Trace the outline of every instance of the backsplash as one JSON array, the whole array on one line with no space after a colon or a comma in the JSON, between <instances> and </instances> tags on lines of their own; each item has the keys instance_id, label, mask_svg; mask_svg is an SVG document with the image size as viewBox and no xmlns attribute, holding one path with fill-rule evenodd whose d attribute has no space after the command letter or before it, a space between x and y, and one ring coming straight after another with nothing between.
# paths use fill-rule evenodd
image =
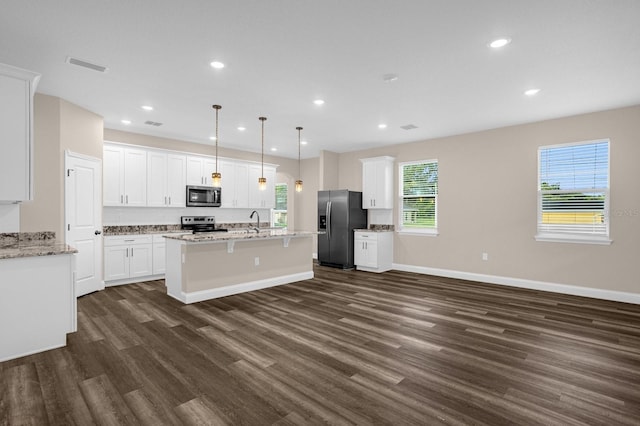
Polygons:
<instances>
[{"instance_id":1,"label":"backsplash","mask_svg":"<svg viewBox=\"0 0 640 426\"><path fill-rule=\"evenodd\" d=\"M378 231L394 231L395 227L394 225L378 224L370 224L367 229Z\"/></svg>"},{"instance_id":2,"label":"backsplash","mask_svg":"<svg viewBox=\"0 0 640 426\"><path fill-rule=\"evenodd\" d=\"M253 210L257 210L263 222L270 222L270 213L269 209L232 209L200 207L180 208L175 208L129 207L125 208L117 207L103 207L103 225L107 226L136 225L162 225L173 224L180 225L180 216L215 216L217 225L221 226L230 223L245 223L245 227L249 224L255 223L255 221L249 217Z\"/></svg>"}]
</instances>

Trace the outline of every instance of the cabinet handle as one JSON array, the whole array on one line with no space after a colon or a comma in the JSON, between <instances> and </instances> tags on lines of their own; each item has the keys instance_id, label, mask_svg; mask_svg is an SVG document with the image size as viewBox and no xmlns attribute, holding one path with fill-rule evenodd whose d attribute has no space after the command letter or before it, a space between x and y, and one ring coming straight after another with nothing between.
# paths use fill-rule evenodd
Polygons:
<instances>
[{"instance_id":1,"label":"cabinet handle","mask_svg":"<svg viewBox=\"0 0 640 426\"><path fill-rule=\"evenodd\" d=\"M167 198L165 195L164 200L164 204L167 205Z\"/></svg>"},{"instance_id":2,"label":"cabinet handle","mask_svg":"<svg viewBox=\"0 0 640 426\"><path fill-rule=\"evenodd\" d=\"M127 205L128 203L128 195L125 196L126 202Z\"/></svg>"},{"instance_id":3,"label":"cabinet handle","mask_svg":"<svg viewBox=\"0 0 640 426\"><path fill-rule=\"evenodd\" d=\"M131 251L131 257L135 256L134 255L134 249L132 246Z\"/></svg>"},{"instance_id":4,"label":"cabinet handle","mask_svg":"<svg viewBox=\"0 0 640 426\"><path fill-rule=\"evenodd\" d=\"M127 247L126 252L126 256L128 259L129 255L129 250Z\"/></svg>"},{"instance_id":5,"label":"cabinet handle","mask_svg":"<svg viewBox=\"0 0 640 426\"><path fill-rule=\"evenodd\" d=\"M168 200L168 204L171 205L171 198L169 195Z\"/></svg>"},{"instance_id":6,"label":"cabinet handle","mask_svg":"<svg viewBox=\"0 0 640 426\"><path fill-rule=\"evenodd\" d=\"M124 204L124 197L122 194L120 198L121 198L121 204Z\"/></svg>"}]
</instances>

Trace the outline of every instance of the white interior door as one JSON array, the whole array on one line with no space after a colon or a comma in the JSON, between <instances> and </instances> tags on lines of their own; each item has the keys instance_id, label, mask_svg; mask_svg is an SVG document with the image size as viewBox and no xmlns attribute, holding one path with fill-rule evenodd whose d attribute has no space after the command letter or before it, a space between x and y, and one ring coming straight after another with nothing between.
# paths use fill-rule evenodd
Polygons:
<instances>
[{"instance_id":1,"label":"white interior door","mask_svg":"<svg viewBox=\"0 0 640 426\"><path fill-rule=\"evenodd\" d=\"M105 288L102 273L102 173L101 160L69 152L65 152L65 211L66 227L65 240L67 244L77 249L76 262L76 282L75 291L77 297Z\"/></svg>"}]
</instances>

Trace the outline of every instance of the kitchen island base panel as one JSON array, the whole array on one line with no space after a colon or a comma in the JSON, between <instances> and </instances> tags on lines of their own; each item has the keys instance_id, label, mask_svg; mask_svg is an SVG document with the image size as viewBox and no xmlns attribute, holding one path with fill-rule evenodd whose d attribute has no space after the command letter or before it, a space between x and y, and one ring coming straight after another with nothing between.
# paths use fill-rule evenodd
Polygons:
<instances>
[{"instance_id":1,"label":"kitchen island base panel","mask_svg":"<svg viewBox=\"0 0 640 426\"><path fill-rule=\"evenodd\" d=\"M167 267L165 280L168 294L172 297L185 303L190 303L313 278L312 239L310 235L289 238L287 244L283 244L283 238L237 240L233 252L229 253L226 242L218 241L192 243L173 239L167 239L166 256Z\"/></svg>"},{"instance_id":2,"label":"kitchen island base panel","mask_svg":"<svg viewBox=\"0 0 640 426\"><path fill-rule=\"evenodd\" d=\"M168 292L168 295L186 304L194 303L241 293L263 289L280 285L287 284L314 278L314 272L307 272L267 279L244 283L218 288L188 293L182 292L175 294Z\"/></svg>"}]
</instances>

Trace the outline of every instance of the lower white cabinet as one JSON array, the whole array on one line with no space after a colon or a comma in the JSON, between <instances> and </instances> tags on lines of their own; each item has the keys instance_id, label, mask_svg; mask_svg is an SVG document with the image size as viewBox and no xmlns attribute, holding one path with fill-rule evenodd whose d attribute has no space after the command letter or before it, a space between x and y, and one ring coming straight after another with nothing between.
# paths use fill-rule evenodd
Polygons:
<instances>
[{"instance_id":1,"label":"lower white cabinet","mask_svg":"<svg viewBox=\"0 0 640 426\"><path fill-rule=\"evenodd\" d=\"M165 239L163 235L153 235L153 264L152 269L153 275L158 275L165 274L166 268L166 246Z\"/></svg>"},{"instance_id":2,"label":"lower white cabinet","mask_svg":"<svg viewBox=\"0 0 640 426\"><path fill-rule=\"evenodd\" d=\"M134 278L153 275L153 247L151 235L126 235L124 236L106 236L104 239L104 273L105 285L114 285L137 281Z\"/></svg>"},{"instance_id":3,"label":"lower white cabinet","mask_svg":"<svg viewBox=\"0 0 640 426\"><path fill-rule=\"evenodd\" d=\"M393 253L393 231L380 232L366 231L354 231L354 262L357 269L372 272L383 272L392 269Z\"/></svg>"}]
</instances>

